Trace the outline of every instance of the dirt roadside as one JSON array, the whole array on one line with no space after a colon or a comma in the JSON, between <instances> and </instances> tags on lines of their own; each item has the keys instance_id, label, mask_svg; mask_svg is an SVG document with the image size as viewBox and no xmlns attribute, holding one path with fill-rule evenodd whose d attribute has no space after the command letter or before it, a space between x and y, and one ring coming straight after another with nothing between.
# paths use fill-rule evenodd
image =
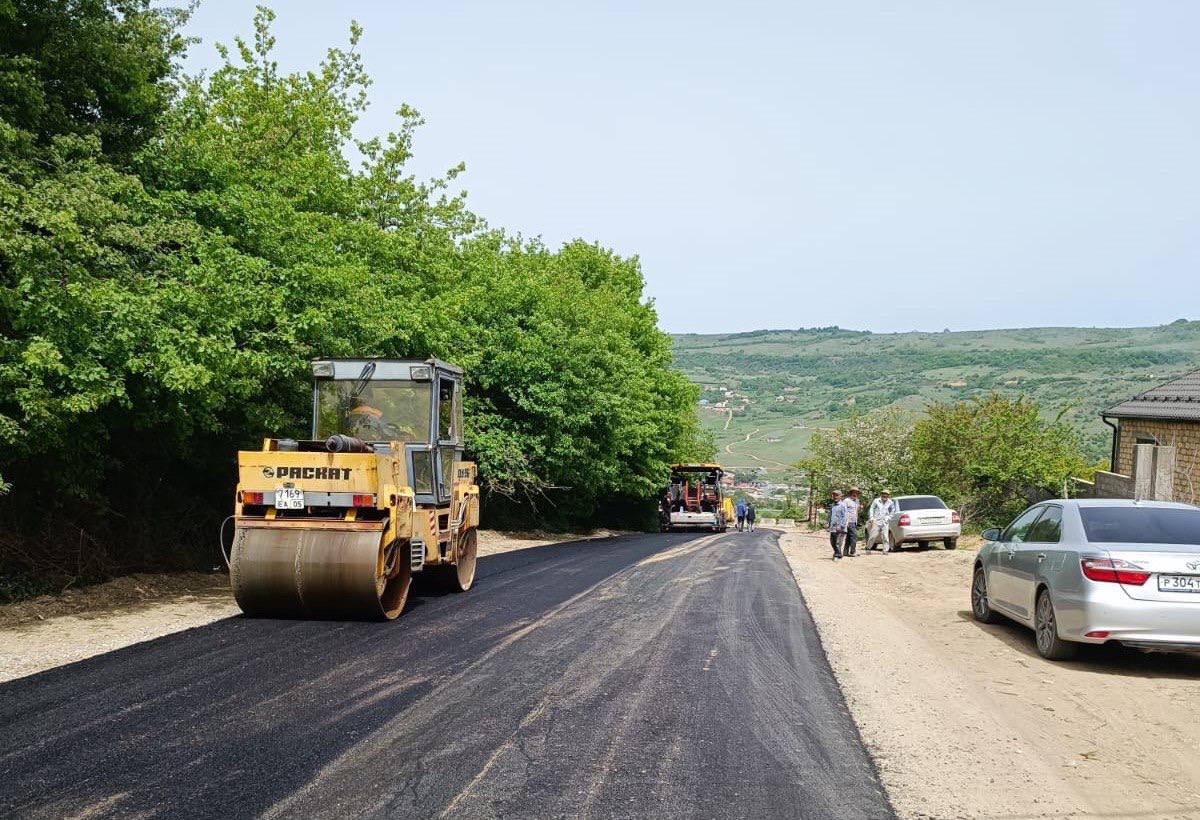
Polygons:
<instances>
[{"instance_id":1,"label":"dirt roadside","mask_svg":"<svg viewBox=\"0 0 1200 820\"><path fill-rule=\"evenodd\" d=\"M0 683L235 615L240 612L233 600L226 573L139 574L53 596L44 596L0 607ZM569 541L606 537L619 533L601 530L585 535L537 532L513 533L480 530L479 552L481 556Z\"/></svg>"},{"instance_id":2,"label":"dirt roadside","mask_svg":"<svg viewBox=\"0 0 1200 820\"><path fill-rule=\"evenodd\" d=\"M1037 656L1030 632L1014 624L981 625L971 619L968 594L974 547L965 543L954 553L936 549L888 555L869 553L834 563L824 534L786 532L780 542L814 619L852 714L877 763L882 780L901 818L1005 817L1110 818L1200 818L1200 658L1182 655L1149 655L1119 648L1099 648L1070 663L1050 663Z\"/></svg>"}]
</instances>

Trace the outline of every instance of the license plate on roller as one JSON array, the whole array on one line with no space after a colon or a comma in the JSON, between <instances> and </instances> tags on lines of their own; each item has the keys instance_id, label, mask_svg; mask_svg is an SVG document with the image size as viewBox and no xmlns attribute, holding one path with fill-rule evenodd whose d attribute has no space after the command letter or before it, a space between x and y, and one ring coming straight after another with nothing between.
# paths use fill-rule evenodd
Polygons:
<instances>
[{"instance_id":1,"label":"license plate on roller","mask_svg":"<svg viewBox=\"0 0 1200 820\"><path fill-rule=\"evenodd\" d=\"M1169 592L1183 592L1200 593L1200 576L1188 575L1160 575L1158 577L1158 585L1160 591Z\"/></svg>"},{"instance_id":2,"label":"license plate on roller","mask_svg":"<svg viewBox=\"0 0 1200 820\"><path fill-rule=\"evenodd\" d=\"M275 509L304 509L304 494L302 490L294 488L278 488L275 494Z\"/></svg>"}]
</instances>

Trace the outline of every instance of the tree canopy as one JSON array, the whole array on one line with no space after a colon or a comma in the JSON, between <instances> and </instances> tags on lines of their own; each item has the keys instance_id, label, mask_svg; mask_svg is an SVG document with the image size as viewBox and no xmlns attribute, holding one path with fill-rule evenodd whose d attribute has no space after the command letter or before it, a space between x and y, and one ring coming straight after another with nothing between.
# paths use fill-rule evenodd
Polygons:
<instances>
[{"instance_id":1,"label":"tree canopy","mask_svg":"<svg viewBox=\"0 0 1200 820\"><path fill-rule=\"evenodd\" d=\"M948 503L963 510L965 517L997 524L1004 523L1031 503L1046 497L1062 497L1064 482L1071 476L1089 476L1096 468L1085 459L1078 434L1059 419L1045 419L1036 403L1024 398L1009 399L994 394L985 398L955 403L935 403L928 407L926 416L915 423L912 440L914 473Z\"/></svg>"},{"instance_id":2,"label":"tree canopy","mask_svg":"<svg viewBox=\"0 0 1200 820\"><path fill-rule=\"evenodd\" d=\"M809 444L810 454L797 465L808 471L817 489L824 495L831 489L846 489L857 485L869 498L889 488L894 495L916 491L916 482L912 472L912 443L913 421L909 416L896 409L889 408L870 414L857 415L833 429L814 432Z\"/></svg>"},{"instance_id":3,"label":"tree canopy","mask_svg":"<svg viewBox=\"0 0 1200 820\"><path fill-rule=\"evenodd\" d=\"M216 525L231 503L233 451L271 435L303 435L309 414L308 361L318 357L421 357L432 355L460 364L468 371L467 438L493 511L509 519L567 524L591 521L613 499L638 501L652 496L673 460L711 455L695 414L696 388L672 367L670 339L658 329L638 260L579 239L555 249L488 227L452 188L462 165L426 182L406 171L419 114L402 107L395 132L358 140L352 131L367 103L370 80L356 50L360 29L309 72L283 73L273 59L272 13L260 7L251 36L222 51L225 63L208 77L182 77L175 64L184 46L181 12L114 0L38 3L3 4L5 59L0 93L0 475L13 486L0 511L11 531L52 543L66 520L110 563L123 565L215 538ZM55 48L53 42L72 33L92 36L87 47Z\"/></svg>"},{"instance_id":4,"label":"tree canopy","mask_svg":"<svg viewBox=\"0 0 1200 820\"><path fill-rule=\"evenodd\" d=\"M177 61L188 43L179 31L188 14L185 10L154 7L149 0L0 0L0 119L40 145L63 134L98 136L108 155L124 159L155 135L161 117L169 107L174 89L170 81Z\"/></svg>"}]
</instances>

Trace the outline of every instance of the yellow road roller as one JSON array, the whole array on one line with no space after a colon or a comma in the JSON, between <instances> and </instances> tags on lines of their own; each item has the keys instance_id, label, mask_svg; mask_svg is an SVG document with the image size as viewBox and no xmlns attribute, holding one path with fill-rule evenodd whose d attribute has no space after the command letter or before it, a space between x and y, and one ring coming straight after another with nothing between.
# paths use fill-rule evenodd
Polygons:
<instances>
[{"instance_id":1,"label":"yellow road roller","mask_svg":"<svg viewBox=\"0 0 1200 820\"><path fill-rule=\"evenodd\" d=\"M239 607L248 616L391 620L403 611L414 572L451 591L465 592L473 585L476 565L479 495L474 464L463 460L462 369L438 360L314 360L311 439L266 438L260 451L240 451L232 549L229 558L232 590Z\"/></svg>"}]
</instances>

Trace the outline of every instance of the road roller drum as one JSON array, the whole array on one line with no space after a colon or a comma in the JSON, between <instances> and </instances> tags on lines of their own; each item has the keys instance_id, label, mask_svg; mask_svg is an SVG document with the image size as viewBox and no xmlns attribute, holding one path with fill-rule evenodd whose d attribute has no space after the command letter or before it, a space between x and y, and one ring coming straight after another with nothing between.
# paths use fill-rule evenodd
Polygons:
<instances>
[{"instance_id":1,"label":"road roller drum","mask_svg":"<svg viewBox=\"0 0 1200 820\"><path fill-rule=\"evenodd\" d=\"M237 604L246 614L253 615L347 619L391 619L399 614L405 603L412 572L406 562L391 573L378 571L384 526L376 525L368 529L308 528L281 529L261 526L241 526L236 529L231 559L231 582Z\"/></svg>"}]
</instances>

